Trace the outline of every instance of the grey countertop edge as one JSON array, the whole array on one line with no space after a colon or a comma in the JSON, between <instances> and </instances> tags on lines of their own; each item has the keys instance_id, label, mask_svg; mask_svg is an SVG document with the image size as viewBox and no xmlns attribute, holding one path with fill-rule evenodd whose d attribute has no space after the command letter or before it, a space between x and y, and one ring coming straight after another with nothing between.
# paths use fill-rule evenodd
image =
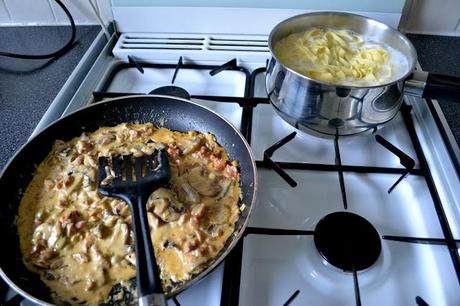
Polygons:
<instances>
[{"instance_id":1,"label":"grey countertop edge","mask_svg":"<svg viewBox=\"0 0 460 306\"><path fill-rule=\"evenodd\" d=\"M76 26L76 42L71 50L59 58L48 60L21 60L4 57L0 57L0 140L0 169L2 169L18 148L25 143L44 114L100 31L100 26ZM36 27L0 27L0 41L2 42L1 51L17 52L30 54L45 53L56 50L62 46L69 38L71 31L70 26L38 26Z\"/></svg>"},{"instance_id":2,"label":"grey countertop edge","mask_svg":"<svg viewBox=\"0 0 460 306\"><path fill-rule=\"evenodd\" d=\"M423 70L434 73L445 74L460 77L460 57L458 56L460 49L460 37L446 36L440 36L413 34L407 34L417 51L418 55L418 60ZM460 96L457 101L438 100L439 105L446 120L449 126L453 136L457 143L457 145L460 144Z\"/></svg>"}]
</instances>

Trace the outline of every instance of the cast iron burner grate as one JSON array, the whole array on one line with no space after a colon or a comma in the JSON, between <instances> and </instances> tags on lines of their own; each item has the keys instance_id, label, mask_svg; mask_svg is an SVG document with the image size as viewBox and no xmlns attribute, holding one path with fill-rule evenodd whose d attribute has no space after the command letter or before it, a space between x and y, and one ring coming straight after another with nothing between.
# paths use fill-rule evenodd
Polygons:
<instances>
[{"instance_id":1,"label":"cast iron burner grate","mask_svg":"<svg viewBox=\"0 0 460 306\"><path fill-rule=\"evenodd\" d=\"M288 169L322 171L345 172L391 174L399 174L400 178L396 182L388 191L389 194L401 180L409 174L424 177L427 183L440 224L444 234L442 238L391 236L384 235L381 239L409 243L443 245L448 247L457 277L460 282L460 258L458 251L460 240L454 239L438 193L416 132L411 115L411 106L403 103L400 111L420 164L419 168L414 167L415 162L406 154L377 135L375 140L398 157L403 168L349 165L342 165L340 158L339 141L337 136L334 142L336 154L335 164L320 164L301 162L276 162L271 159L271 155L279 148L296 137L295 132L284 138L264 152L264 161L257 160L257 167L273 169L283 177L293 188L297 183L284 171ZM128 64L122 64L116 67L107 79L100 92L93 92L95 102L110 98L143 93L105 92L118 71L134 66L142 73L144 67L176 69L170 85L174 86L175 77L180 69L193 69L210 70L211 76L224 70L238 70L246 74L245 97L221 96L192 95L192 98L229 103L237 103L242 109L241 130L248 143L251 143L253 109L259 105L269 104L268 98L255 97L254 89L257 75L266 71L265 67L257 69L249 76L249 72L245 68L237 66L234 59L219 66L188 64L183 64L181 57L176 65L147 63L139 63L132 61ZM243 251L243 240L240 240L225 261L224 279L222 285L221 306L239 305L239 297ZM275 235L312 235L316 236L315 231L309 230L266 228L247 227L244 234ZM355 266L347 267L346 271L352 271L356 303L357 306L361 306L361 301L357 271L361 269L357 260L352 262ZM359 250L367 243L355 246L353 242L349 242L341 251L351 249L360 256ZM378 244L375 259L366 266L371 266L377 259L381 251L381 243L378 235L374 243ZM296 290L283 305L287 306L300 294L300 290ZM424 306L428 305L420 296L416 296L415 301L417 305ZM345 209L346 209L345 184L340 184ZM371 232L376 230L364 219L358 216L356 217L363 219L366 226L371 228ZM360 236L356 236L353 241L359 241ZM18 305L15 301L12 305ZM330 216L328 214L323 220ZM437 116L434 111L433 116ZM315 229L319 231L319 226ZM174 301L178 306L178 301Z\"/></svg>"},{"instance_id":2,"label":"cast iron burner grate","mask_svg":"<svg viewBox=\"0 0 460 306\"><path fill-rule=\"evenodd\" d=\"M381 252L381 241L378 233L371 223L362 217L353 213L347 212L336 212L327 215L318 222L314 232L314 241L319 253L327 262L336 267L348 272L363 270L373 265L378 258Z\"/></svg>"}]
</instances>

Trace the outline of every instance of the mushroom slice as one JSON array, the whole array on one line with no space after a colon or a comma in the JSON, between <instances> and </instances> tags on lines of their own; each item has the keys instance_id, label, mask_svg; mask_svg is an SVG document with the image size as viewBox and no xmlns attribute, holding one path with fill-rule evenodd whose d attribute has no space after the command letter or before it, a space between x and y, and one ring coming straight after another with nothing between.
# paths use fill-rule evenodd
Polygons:
<instances>
[{"instance_id":1,"label":"mushroom slice","mask_svg":"<svg viewBox=\"0 0 460 306\"><path fill-rule=\"evenodd\" d=\"M197 132L189 132L188 138L186 138L182 139L180 143L178 145L184 155L197 151L202 145L203 141L204 140L195 133Z\"/></svg>"},{"instance_id":2,"label":"mushroom slice","mask_svg":"<svg viewBox=\"0 0 460 306\"><path fill-rule=\"evenodd\" d=\"M178 197L180 201L190 204L195 204L200 202L200 195L196 192L194 188L192 188L188 183L184 183L182 184L181 184L177 191Z\"/></svg>"},{"instance_id":3,"label":"mushroom slice","mask_svg":"<svg viewBox=\"0 0 460 306\"><path fill-rule=\"evenodd\" d=\"M199 166L193 168L188 171L187 181L198 193L204 196L213 197L217 195L221 192L222 188L218 182L219 178L217 176L210 174L203 167Z\"/></svg>"},{"instance_id":4,"label":"mushroom slice","mask_svg":"<svg viewBox=\"0 0 460 306\"><path fill-rule=\"evenodd\" d=\"M218 224L224 224L228 222L230 217L230 211L228 207L226 206L217 204L217 205L210 206L208 209L208 217L211 222L211 223Z\"/></svg>"},{"instance_id":5,"label":"mushroom slice","mask_svg":"<svg viewBox=\"0 0 460 306\"><path fill-rule=\"evenodd\" d=\"M229 224L210 224L206 231L210 236L214 238L222 236L226 231L232 230Z\"/></svg>"},{"instance_id":6,"label":"mushroom slice","mask_svg":"<svg viewBox=\"0 0 460 306\"><path fill-rule=\"evenodd\" d=\"M152 212L165 222L177 221L180 217L185 211L185 205L178 201L174 193L170 190L163 188L161 188L152 193L148 201L147 207L154 210Z\"/></svg>"},{"instance_id":7,"label":"mushroom slice","mask_svg":"<svg viewBox=\"0 0 460 306\"><path fill-rule=\"evenodd\" d=\"M221 186L221 190L218 195L215 196L215 200L220 200L227 196L231 190L233 185L233 181L232 180L225 177L221 177L221 178L219 181L219 185Z\"/></svg>"}]
</instances>

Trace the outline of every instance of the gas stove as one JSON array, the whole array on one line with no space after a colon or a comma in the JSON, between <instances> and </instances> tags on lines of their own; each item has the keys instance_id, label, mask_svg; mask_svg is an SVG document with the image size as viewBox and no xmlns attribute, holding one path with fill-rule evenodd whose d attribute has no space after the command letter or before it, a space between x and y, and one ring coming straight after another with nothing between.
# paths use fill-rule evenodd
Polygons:
<instances>
[{"instance_id":1,"label":"gas stove","mask_svg":"<svg viewBox=\"0 0 460 306\"><path fill-rule=\"evenodd\" d=\"M34 135L52 121L82 107L108 98L126 95L155 93L179 95L209 108L225 117L242 132L250 144L256 158L260 182L257 202L244 236L221 265L197 284L168 301L168 305L390 305L460 305L460 188L458 162L452 154L441 124L442 116L436 110L436 102L406 97L402 108L394 119L382 127L353 136L322 138L300 132L286 123L274 112L265 92L265 68L269 55L266 36L197 35L143 34L123 34L106 42L102 32L36 128ZM201 44L225 51L198 52ZM145 44L155 44L156 50L145 48ZM22 301L22 305L32 305L27 301ZM13 297L14 304L21 299Z\"/></svg>"}]
</instances>

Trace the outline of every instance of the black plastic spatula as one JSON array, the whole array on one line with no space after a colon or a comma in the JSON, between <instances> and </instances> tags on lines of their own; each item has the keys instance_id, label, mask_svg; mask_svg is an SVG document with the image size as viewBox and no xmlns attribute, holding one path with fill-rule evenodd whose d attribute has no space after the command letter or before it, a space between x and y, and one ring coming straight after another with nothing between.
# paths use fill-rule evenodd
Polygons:
<instances>
[{"instance_id":1,"label":"black plastic spatula","mask_svg":"<svg viewBox=\"0 0 460 306\"><path fill-rule=\"evenodd\" d=\"M152 245L146 209L147 200L151 193L168 182L171 175L167 156L165 150L159 150L150 155L137 158L128 155L111 157L111 167L108 157L99 157L98 182L98 192L104 196L113 197L127 202L131 210L135 244L137 272L137 284L139 300L139 306L148 305L161 306L166 305L166 300L164 296Z\"/></svg>"}]
</instances>

